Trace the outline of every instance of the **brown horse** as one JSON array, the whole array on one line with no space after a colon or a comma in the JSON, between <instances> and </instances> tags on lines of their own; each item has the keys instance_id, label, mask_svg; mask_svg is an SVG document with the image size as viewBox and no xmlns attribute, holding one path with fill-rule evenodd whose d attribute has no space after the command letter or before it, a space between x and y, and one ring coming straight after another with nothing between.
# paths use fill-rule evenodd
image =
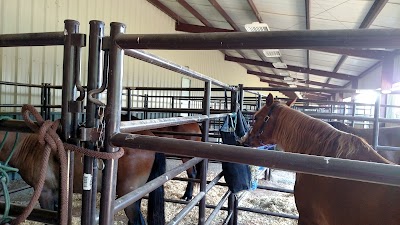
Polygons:
<instances>
[{"instance_id":1,"label":"brown horse","mask_svg":"<svg viewBox=\"0 0 400 225\"><path fill-rule=\"evenodd\" d=\"M185 124L177 126L174 126L157 129L154 131L164 131L182 133L186 133L201 134L201 130L198 124L199 123L191 123L189 124ZM167 135L169 134L159 134L155 132L154 133L155 135L161 137L167 137L178 139L190 140L197 141L201 141L201 137L197 136L189 136L177 134ZM189 181L185 190L185 191L184 195L180 198L187 201L191 200L193 196L193 190L195 182ZM194 167L187 169L187 176L190 178L199 178L199 168ZM188 161L190 159L188 158L181 158L184 163Z\"/></svg>"},{"instance_id":2,"label":"brown horse","mask_svg":"<svg viewBox=\"0 0 400 225\"><path fill-rule=\"evenodd\" d=\"M151 130L156 136L162 137L179 139L197 141L201 141L201 136L197 136L202 134L201 128L198 123L190 123L176 126L172 126ZM180 198L187 201L191 200L193 196L193 190L195 182L189 181L185 190L184 195ZM187 174L188 178L199 178L199 168L193 167L187 170ZM123 120L127 120L128 118L126 114L120 116ZM130 116L132 120L141 120L134 116ZM162 132L171 132L171 134L167 134L157 133L157 131ZM185 135L180 133L195 134L196 136ZM188 158L182 158L182 161L185 162L189 160Z\"/></svg>"},{"instance_id":3,"label":"brown horse","mask_svg":"<svg viewBox=\"0 0 400 225\"><path fill-rule=\"evenodd\" d=\"M297 173L294 192L296 205L299 213L298 225L344 225L348 224L393 225L400 223L400 188L396 187L362 182ZM246 140L246 144L253 146L260 146L260 143L267 144L279 144L286 151L305 154L334 157L388 164L393 164L378 154L362 139L354 135L342 132L322 121L304 114L273 100L271 93L267 98L266 105L255 114L255 120L253 127Z\"/></svg>"},{"instance_id":4,"label":"brown horse","mask_svg":"<svg viewBox=\"0 0 400 225\"><path fill-rule=\"evenodd\" d=\"M155 152L128 148L124 148L125 152L124 156L119 159L118 164L117 187L116 191L118 196L122 196L132 191L145 184L149 180L159 176L165 172L165 155L160 153L153 153ZM18 168L21 176L29 185L34 186L38 181L40 165L38 165L42 156L42 151L44 147L38 143L38 135L34 134L20 134L19 140L14 154L10 161L10 165ZM55 210L58 202L59 176L59 161L53 154L50 158L44 187L40 197L39 202L41 207L47 209ZM165 224L164 213L164 194L163 185L149 194L148 224ZM129 220L129 224L145 225L146 224L140 210L140 200L124 209ZM75 156L74 187L74 192L78 193L82 193L83 167L81 159L82 155L77 152ZM10 132L0 154L0 160L5 160L8 156L12 148L16 137L15 133ZM145 135L153 135L151 132L147 131L137 133ZM3 140L5 132L0 132L0 140ZM100 172L98 181L102 181ZM100 183L97 187L101 187Z\"/></svg>"},{"instance_id":5,"label":"brown horse","mask_svg":"<svg viewBox=\"0 0 400 225\"><path fill-rule=\"evenodd\" d=\"M378 141L379 145L388 146L400 147L400 127L383 127L379 129L379 136ZM373 129L361 129L350 127L343 123L336 121L330 121L327 123L331 125L335 128L344 132L350 133L358 136L365 139L371 145L373 141ZM392 162L397 163L395 164L400 164L400 151L390 151L378 150L377 152L385 158Z\"/></svg>"}]
</instances>

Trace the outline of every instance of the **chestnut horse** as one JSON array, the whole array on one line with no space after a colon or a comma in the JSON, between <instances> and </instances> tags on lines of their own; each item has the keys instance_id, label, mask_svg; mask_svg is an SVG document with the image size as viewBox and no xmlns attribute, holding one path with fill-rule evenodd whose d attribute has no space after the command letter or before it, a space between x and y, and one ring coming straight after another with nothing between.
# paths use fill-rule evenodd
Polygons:
<instances>
[{"instance_id":1,"label":"chestnut horse","mask_svg":"<svg viewBox=\"0 0 400 225\"><path fill-rule=\"evenodd\" d=\"M174 126L172 126L151 130L154 134L156 136L162 137L179 139L197 141L201 141L201 137L202 131L198 123L188 123L190 124L185 124ZM189 181L185 190L184 195L180 198L187 201L191 200L193 196L193 190L195 182ZM189 168L187 171L188 178L199 178L199 164L195 167ZM121 116L122 120L128 120L128 116L125 114ZM131 116L131 120L141 120L137 117ZM183 133L192 134L196 134L196 136L187 135L181 134ZM188 158L182 158L182 161L185 162L189 160ZM164 134L161 132L171 132L171 134Z\"/></svg>"},{"instance_id":2,"label":"chestnut horse","mask_svg":"<svg viewBox=\"0 0 400 225\"><path fill-rule=\"evenodd\" d=\"M117 185L116 190L118 196L124 195L132 191L145 184L149 178L153 179L165 173L165 154L148 151L128 148L124 148L125 153L118 161ZM38 181L39 173L41 165L38 165L42 156L44 146L39 144L37 134L20 134L19 140L14 153L9 163L12 166L18 168L21 176L26 183L34 187ZM55 210L58 202L59 178L59 161L55 155L51 155L47 172L46 179L39 201L41 207L46 209ZM156 224L161 225L165 224L164 213L164 194L163 185L149 194L148 213L148 224ZM146 224L140 210L140 201L138 201L124 209L129 220L129 224L145 225ZM81 160L82 156L78 151L75 155L74 188L74 193L82 193L83 167ZM0 154L0 160L4 161L10 153L16 138L16 133L9 132L7 139ZM147 131L137 132L144 135L153 135L151 132ZM5 132L0 132L0 140L3 140ZM101 173L100 171L98 181L101 181ZM101 184L98 185L100 191Z\"/></svg>"},{"instance_id":3,"label":"chestnut horse","mask_svg":"<svg viewBox=\"0 0 400 225\"><path fill-rule=\"evenodd\" d=\"M400 147L400 127L383 127L379 129L379 136L378 141L379 145L388 146ZM335 128L344 132L350 133L358 136L365 139L368 143L372 145L373 139L373 129L361 129L350 127L343 123L336 121L330 121L327 123L331 125ZM400 151L390 151L378 150L377 152L385 158L392 162L397 163L395 164L400 164Z\"/></svg>"},{"instance_id":4,"label":"chestnut horse","mask_svg":"<svg viewBox=\"0 0 400 225\"><path fill-rule=\"evenodd\" d=\"M345 225L349 224L388 225L400 224L400 188L396 187L370 183L297 173L294 191L295 200L299 215L298 225ZM394 164L377 154L362 138L338 130L320 120L311 117L293 109L281 103L274 101L273 96L269 94L266 101L266 105L255 114L255 122L245 141L249 146L260 146L260 144L278 144L286 151L305 154L374 162L388 164Z\"/></svg>"}]
</instances>

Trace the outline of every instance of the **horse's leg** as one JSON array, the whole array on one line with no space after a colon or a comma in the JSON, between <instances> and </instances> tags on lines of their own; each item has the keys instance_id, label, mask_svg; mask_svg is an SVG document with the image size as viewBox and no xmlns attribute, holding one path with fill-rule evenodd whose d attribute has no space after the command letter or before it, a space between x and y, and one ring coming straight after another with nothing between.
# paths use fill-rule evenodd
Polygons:
<instances>
[{"instance_id":1,"label":"horse's leg","mask_svg":"<svg viewBox=\"0 0 400 225\"><path fill-rule=\"evenodd\" d=\"M193 196L193 190L195 182L191 181L188 181L184 195L180 198L187 201L191 200ZM196 167L192 167L187 170L187 174L188 178L195 179L196 177L197 172ZM188 161L190 159L186 158L182 158L182 162L184 163Z\"/></svg>"},{"instance_id":2,"label":"horse's leg","mask_svg":"<svg viewBox=\"0 0 400 225\"><path fill-rule=\"evenodd\" d=\"M141 205L141 199L124 209L125 212L128 217L129 221L128 224L131 225L146 225L146 223L140 209Z\"/></svg>"},{"instance_id":3,"label":"horse's leg","mask_svg":"<svg viewBox=\"0 0 400 225\"><path fill-rule=\"evenodd\" d=\"M165 218L164 207L165 203L164 198L164 186L162 185L153 191L149 193L148 208L148 214L147 221L149 225L165 225ZM150 181L160 176L165 173L166 169L166 158L164 153L156 153L155 158L148 181Z\"/></svg>"}]
</instances>

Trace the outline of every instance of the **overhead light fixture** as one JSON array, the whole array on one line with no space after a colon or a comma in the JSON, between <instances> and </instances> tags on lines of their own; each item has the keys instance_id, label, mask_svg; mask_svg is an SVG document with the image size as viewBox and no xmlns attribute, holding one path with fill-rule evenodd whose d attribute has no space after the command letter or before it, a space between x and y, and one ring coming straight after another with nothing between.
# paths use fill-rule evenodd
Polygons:
<instances>
[{"instance_id":1,"label":"overhead light fixture","mask_svg":"<svg viewBox=\"0 0 400 225\"><path fill-rule=\"evenodd\" d=\"M250 24L245 24L245 28L247 32L255 32L266 31L270 31L269 26L265 23L254 22Z\"/></svg>"},{"instance_id":2,"label":"overhead light fixture","mask_svg":"<svg viewBox=\"0 0 400 225\"><path fill-rule=\"evenodd\" d=\"M263 52L264 55L269 58L277 57L281 57L281 54L279 50L277 49L264 49Z\"/></svg>"},{"instance_id":3,"label":"overhead light fixture","mask_svg":"<svg viewBox=\"0 0 400 225\"><path fill-rule=\"evenodd\" d=\"M274 62L276 63L272 63L275 68L280 69L286 69L287 67L287 65L285 63L281 62Z\"/></svg>"}]
</instances>

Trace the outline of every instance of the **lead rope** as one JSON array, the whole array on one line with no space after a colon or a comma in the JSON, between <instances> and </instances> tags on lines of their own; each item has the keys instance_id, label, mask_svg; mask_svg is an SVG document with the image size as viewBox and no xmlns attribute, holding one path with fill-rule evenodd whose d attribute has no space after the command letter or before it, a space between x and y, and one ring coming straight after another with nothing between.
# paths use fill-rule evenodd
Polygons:
<instances>
[{"instance_id":1,"label":"lead rope","mask_svg":"<svg viewBox=\"0 0 400 225\"><path fill-rule=\"evenodd\" d=\"M45 181L48 162L49 157L52 150L57 152L60 160L61 182L60 193L61 197L60 216L60 224L67 224L68 218L68 194L66 184L67 186L67 160L65 152L65 148L71 151L76 151L91 157L104 159L106 160L117 159L123 156L124 152L121 147L119 151L110 153L104 152L98 152L76 146L71 144L63 143L56 132L59 125L59 120L53 121L44 121L42 117L32 105L23 105L22 110L22 115L27 125L30 129L38 134L38 140L41 145L45 146L41 163L42 163L38 182L35 186L33 195L28 205L20 216L18 216L15 220L11 221L11 224L20 224L29 216L40 196ZM36 125L30 118L30 114L36 119L37 123Z\"/></svg>"},{"instance_id":2,"label":"lead rope","mask_svg":"<svg viewBox=\"0 0 400 225\"><path fill-rule=\"evenodd\" d=\"M10 172L18 172L18 169L15 168L8 165L9 162L15 151L16 147L19 137L19 133L16 133L16 137L11 151L8 157L4 163L0 163L0 178L1 186L3 191L5 202L5 206L3 214L1 219L0 224L8 223L11 221L11 217L9 217L10 204L11 204L10 196L8 188L8 185L10 180L8 174ZM4 138L0 144L0 151L2 150L8 137L9 132L5 132ZM0 117L0 120L9 120L13 118L7 117Z\"/></svg>"}]
</instances>

